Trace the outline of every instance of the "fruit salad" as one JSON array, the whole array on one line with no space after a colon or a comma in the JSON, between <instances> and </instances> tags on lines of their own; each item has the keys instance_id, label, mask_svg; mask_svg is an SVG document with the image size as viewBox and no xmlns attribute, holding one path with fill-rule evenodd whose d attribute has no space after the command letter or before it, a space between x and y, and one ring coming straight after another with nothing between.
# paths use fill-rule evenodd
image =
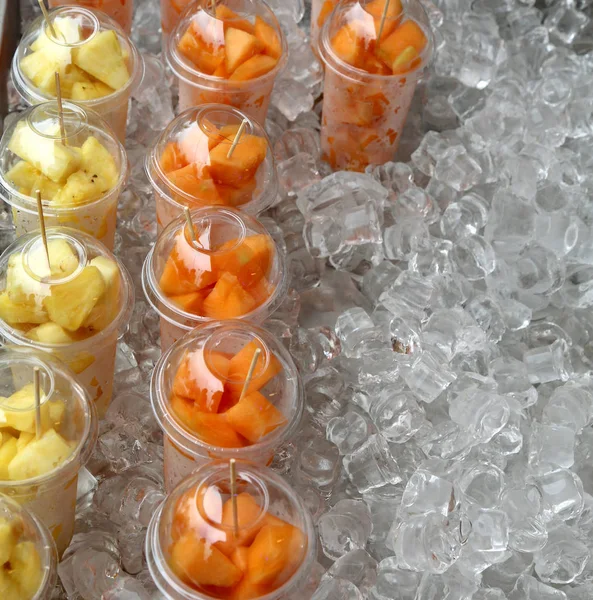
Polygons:
<instances>
[{"instance_id":1,"label":"fruit salad","mask_svg":"<svg viewBox=\"0 0 593 600\"><path fill-rule=\"evenodd\" d=\"M180 109L207 103L216 102L232 105L242 110L260 122L264 122L275 77L286 61L286 43L277 20L266 4L257 0L226 0L220 1L200 0L186 13L175 29L167 44L167 57L169 64L180 80Z\"/></svg>"},{"instance_id":2,"label":"fruit salad","mask_svg":"<svg viewBox=\"0 0 593 600\"><path fill-rule=\"evenodd\" d=\"M107 14L118 23L127 34L131 33L133 14L133 0L77 0L79 5L90 8L99 10ZM74 0L49 0L49 5L51 8L74 4Z\"/></svg>"},{"instance_id":3,"label":"fruit salad","mask_svg":"<svg viewBox=\"0 0 593 600\"><path fill-rule=\"evenodd\" d=\"M335 168L362 171L370 164L381 164L393 159L421 69L428 62L432 49L430 30L426 15L417 1L408 2L404 12L400 0L372 0L368 2L343 2L339 4L322 30L318 48L325 65L324 102L322 121L322 147L326 160Z\"/></svg>"},{"instance_id":4,"label":"fruit salad","mask_svg":"<svg viewBox=\"0 0 593 600\"><path fill-rule=\"evenodd\" d=\"M289 592L297 595L308 575L314 549L310 518L298 497L278 476L266 469L238 463L235 496L232 495L228 463L211 463L196 472L194 476L184 480L169 497L149 527L149 543L155 543L147 558L151 572L158 587L165 593L168 584L181 583L197 593L195 597L231 600L251 600L281 591L280 598ZM165 565L159 570L155 562L162 559Z\"/></svg>"}]
</instances>

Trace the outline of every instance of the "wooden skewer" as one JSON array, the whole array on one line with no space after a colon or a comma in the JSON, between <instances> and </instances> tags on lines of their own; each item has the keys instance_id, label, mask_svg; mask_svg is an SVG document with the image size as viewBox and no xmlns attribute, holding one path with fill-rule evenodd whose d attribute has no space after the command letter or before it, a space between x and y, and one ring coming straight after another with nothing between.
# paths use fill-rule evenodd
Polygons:
<instances>
[{"instance_id":1,"label":"wooden skewer","mask_svg":"<svg viewBox=\"0 0 593 600\"><path fill-rule=\"evenodd\" d=\"M54 27L44 3L44 0L38 0L39 5L41 9L42 13L48 27L49 28L54 39L57 39L57 33Z\"/></svg>"},{"instance_id":2,"label":"wooden skewer","mask_svg":"<svg viewBox=\"0 0 593 600\"><path fill-rule=\"evenodd\" d=\"M39 440L42 434L41 427L41 402L40 379L40 374L39 367L34 367L34 389L35 411L35 423L36 439Z\"/></svg>"},{"instance_id":3,"label":"wooden skewer","mask_svg":"<svg viewBox=\"0 0 593 600\"><path fill-rule=\"evenodd\" d=\"M248 372L241 394L239 399L239 403L243 399L247 392L251 379L252 379L254 370L258 360L261 353L261 349L257 348L254 353Z\"/></svg>"},{"instance_id":4,"label":"wooden skewer","mask_svg":"<svg viewBox=\"0 0 593 600\"><path fill-rule=\"evenodd\" d=\"M237 537L239 533L238 511L237 500L237 493L236 470L236 464L235 459L231 459L229 467L230 469L230 480L231 496L233 516L233 524L235 536Z\"/></svg>"},{"instance_id":5,"label":"wooden skewer","mask_svg":"<svg viewBox=\"0 0 593 600\"><path fill-rule=\"evenodd\" d=\"M391 0L386 0L382 15L379 29L377 39L378 43L381 39L385 23L389 7L390 1Z\"/></svg>"},{"instance_id":6,"label":"wooden skewer","mask_svg":"<svg viewBox=\"0 0 593 600\"><path fill-rule=\"evenodd\" d=\"M58 72L55 72L56 97L58 109L58 115L60 127L61 140L63 145L66 145L66 133L64 121L64 117L62 101L61 87L60 76Z\"/></svg>"},{"instance_id":7,"label":"wooden skewer","mask_svg":"<svg viewBox=\"0 0 593 600\"><path fill-rule=\"evenodd\" d=\"M248 122L248 120L244 119L241 124L236 134L233 142L227 154L227 158L229 158L230 159L239 141Z\"/></svg>"},{"instance_id":8,"label":"wooden skewer","mask_svg":"<svg viewBox=\"0 0 593 600\"><path fill-rule=\"evenodd\" d=\"M187 206L184 209L184 213L188 228L191 241L194 246L199 246L196 236L190 210Z\"/></svg>"},{"instance_id":9,"label":"wooden skewer","mask_svg":"<svg viewBox=\"0 0 593 600\"><path fill-rule=\"evenodd\" d=\"M51 264L48 244L46 231L44 218L42 201L41 196L41 191L37 189L36 193L37 207L39 223L41 234L43 244L47 261L48 268L48 272L51 276Z\"/></svg>"}]
</instances>

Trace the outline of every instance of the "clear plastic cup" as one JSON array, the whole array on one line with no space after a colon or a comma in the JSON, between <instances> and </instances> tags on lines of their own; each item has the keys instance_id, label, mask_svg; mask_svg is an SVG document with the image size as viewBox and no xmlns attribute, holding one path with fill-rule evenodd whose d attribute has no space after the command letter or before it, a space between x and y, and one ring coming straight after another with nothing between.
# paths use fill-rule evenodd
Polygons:
<instances>
[{"instance_id":1,"label":"clear plastic cup","mask_svg":"<svg viewBox=\"0 0 593 600\"><path fill-rule=\"evenodd\" d=\"M241 462L237 462L235 483L236 513L232 508L230 471L228 462L215 461L205 465L178 485L153 516L148 528L145 550L149 570L160 592L169 600L204 600L236 598L271 600L303 597L303 591L310 576L316 550L315 533L311 517L299 496L280 476L266 468Z\"/></svg>"},{"instance_id":2,"label":"clear plastic cup","mask_svg":"<svg viewBox=\"0 0 593 600\"><path fill-rule=\"evenodd\" d=\"M11 540L10 549L4 545L0 546L0 570L4 570L3 585L3 600L50 600L54 591L57 579L57 554L55 544L49 532L43 523L33 514L8 497L0 493L0 522L9 534L7 538ZM19 569L14 569L10 562L10 556L16 557L19 564Z\"/></svg>"},{"instance_id":3,"label":"clear plastic cup","mask_svg":"<svg viewBox=\"0 0 593 600\"><path fill-rule=\"evenodd\" d=\"M0 494L6 495L35 514L49 530L55 542L60 556L69 544L73 534L74 528L78 473L90 457L97 439L98 423L95 409L86 392L69 369L54 356L31 348L7 346L0 351L0 406L7 424L0 425L2 440L0 447ZM35 413L34 368L39 368L41 417L38 438Z\"/></svg>"},{"instance_id":4,"label":"clear plastic cup","mask_svg":"<svg viewBox=\"0 0 593 600\"><path fill-rule=\"evenodd\" d=\"M117 339L129 322L134 302L134 291L130 276L122 263L101 244L90 236L69 228L48 228L47 235L51 264L50 273L41 236L37 232L23 236L10 245L0 258L0 337L10 344L32 347L57 356L75 372L79 380L87 389L100 417L104 415L111 400L113 383Z\"/></svg>"},{"instance_id":5,"label":"clear plastic cup","mask_svg":"<svg viewBox=\"0 0 593 600\"><path fill-rule=\"evenodd\" d=\"M168 38L180 20L183 13L187 7L193 0L161 0L161 24L163 43L163 52L167 45Z\"/></svg>"},{"instance_id":6,"label":"clear plastic cup","mask_svg":"<svg viewBox=\"0 0 593 600\"><path fill-rule=\"evenodd\" d=\"M32 105L56 98L54 71L60 72L62 97L73 101L84 108L94 110L111 126L121 142L125 143L128 102L133 92L142 80L144 72L144 63L137 49L119 25L102 12L75 6L66 6L50 11L50 19L57 37L54 36L42 17L33 22L23 36L13 59L11 73L13 84L24 101ZM117 61L117 69L113 68L113 60ZM33 53L36 61L31 64Z\"/></svg>"},{"instance_id":7,"label":"clear plastic cup","mask_svg":"<svg viewBox=\"0 0 593 600\"><path fill-rule=\"evenodd\" d=\"M299 375L290 355L281 343L267 331L248 323L232 320L223 322L219 321L199 326L173 345L164 353L154 369L151 385L151 400L156 417L165 435L164 469L166 486L169 491L184 477L212 458L248 460L253 463L265 465L271 461L277 448L294 433L300 422L303 409L303 392ZM239 400L245 386L250 364L257 348L261 350L243 400Z\"/></svg>"},{"instance_id":8,"label":"clear plastic cup","mask_svg":"<svg viewBox=\"0 0 593 600\"><path fill-rule=\"evenodd\" d=\"M11 207L17 236L39 229L36 191L41 191L46 226L67 226L84 232L103 242L110 250L114 247L118 200L128 174L128 162L125 150L107 123L95 113L68 102L63 102L64 128L64 141L61 137L57 101L49 101L25 110L9 125L0 141L0 194Z\"/></svg>"},{"instance_id":9,"label":"clear plastic cup","mask_svg":"<svg viewBox=\"0 0 593 600\"><path fill-rule=\"evenodd\" d=\"M129 35L131 33L133 17L134 4L133 0L49 0L49 7L52 8L75 4L92 9L102 11L119 24L122 29Z\"/></svg>"},{"instance_id":10,"label":"clear plastic cup","mask_svg":"<svg viewBox=\"0 0 593 600\"><path fill-rule=\"evenodd\" d=\"M324 95L321 136L322 151L325 159L334 169L362 171L370 164L381 164L393 160L417 83L433 54L432 35L427 15L418 0L404 0L401 13L386 17L379 46L376 41L379 34L382 10L377 10L383 0L342 1L326 21L320 33L318 49L325 66ZM419 45L409 34L410 25L424 35L424 46ZM377 57L380 53L388 63L394 55L390 73L386 62ZM388 38L395 35L399 38L387 46ZM392 1L390 6L395 9L398 2Z\"/></svg>"},{"instance_id":11,"label":"clear plastic cup","mask_svg":"<svg viewBox=\"0 0 593 600\"><path fill-rule=\"evenodd\" d=\"M154 146L147 154L145 168L154 191L156 206L158 232L183 213L184 207L196 208L213 205L233 206L246 213L256 215L269 207L276 197L278 187L273 153L270 142L263 127L235 108L217 104L209 104L185 111L174 120L157 139ZM247 168L242 169L238 178L229 170L212 174L211 164L212 160L225 163L239 128L244 120L248 121L230 158L235 157L236 166L248 160Z\"/></svg>"},{"instance_id":12,"label":"clear plastic cup","mask_svg":"<svg viewBox=\"0 0 593 600\"><path fill-rule=\"evenodd\" d=\"M283 257L270 235L260 222L233 209L213 207L190 211L196 237L195 243L191 240L189 228L184 217L180 217L169 224L150 251L143 266L142 283L146 299L161 317L161 347L163 351L189 331L206 322L216 320L239 319L257 323L265 320L282 303L287 287L287 275Z\"/></svg>"},{"instance_id":13,"label":"clear plastic cup","mask_svg":"<svg viewBox=\"0 0 593 600\"><path fill-rule=\"evenodd\" d=\"M260 123L264 124L275 79L286 64L288 49L286 41L276 17L266 3L261 0L225 0L219 3L208 0L198 0L187 8L168 39L165 54L166 61L179 80L179 109L183 110L203 104L214 103L228 104L238 108ZM227 42L238 50L231 52L226 51Z\"/></svg>"},{"instance_id":14,"label":"clear plastic cup","mask_svg":"<svg viewBox=\"0 0 593 600\"><path fill-rule=\"evenodd\" d=\"M311 7L311 43L313 48L316 52L318 51L319 33L325 22L338 3L339 0L312 0Z\"/></svg>"}]
</instances>

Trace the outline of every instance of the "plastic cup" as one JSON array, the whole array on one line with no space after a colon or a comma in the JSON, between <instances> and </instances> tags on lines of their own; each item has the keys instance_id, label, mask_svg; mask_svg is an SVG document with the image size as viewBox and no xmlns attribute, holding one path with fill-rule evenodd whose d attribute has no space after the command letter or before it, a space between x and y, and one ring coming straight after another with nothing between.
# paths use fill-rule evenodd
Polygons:
<instances>
[{"instance_id":1,"label":"plastic cup","mask_svg":"<svg viewBox=\"0 0 593 600\"><path fill-rule=\"evenodd\" d=\"M2 450L6 451L6 445L21 446L0 475L0 492L34 513L46 526L54 539L60 556L69 544L74 530L78 472L88 461L95 445L98 431L96 412L85 389L76 380L73 373L54 356L29 348L9 347L0 350L0 407L10 427L0 426L3 437ZM33 385L35 368L39 368L40 382L41 417L40 438L36 433ZM5 436L11 436L7 442Z\"/></svg>"},{"instance_id":2,"label":"plastic cup","mask_svg":"<svg viewBox=\"0 0 593 600\"><path fill-rule=\"evenodd\" d=\"M226 0L220 3L214 3L209 0L199 0L189 6L167 40L165 55L167 62L179 80L179 109L183 110L204 104L217 103L232 105L262 124L265 120L275 80L287 62L288 46L279 24L271 9L261 0ZM250 71L255 74L260 72L264 74L246 80L235 71L234 64L221 59L225 52L226 32L229 28L253 31L253 26L257 18L263 20L274 32L277 37L279 54L275 66L268 65L269 70L261 69ZM198 42L190 41L188 47L197 48L191 59L183 52L186 46L182 41L186 34ZM208 49L214 49L218 56L213 61L208 60ZM225 71L227 65L234 70L231 74Z\"/></svg>"},{"instance_id":3,"label":"plastic cup","mask_svg":"<svg viewBox=\"0 0 593 600\"><path fill-rule=\"evenodd\" d=\"M260 222L233 209L213 207L190 211L198 243L192 243L185 219L180 217L169 224L150 251L143 266L142 283L147 300L160 316L161 332L161 347L163 351L197 326L213 320L239 319L256 323L264 321L282 302L288 286L284 259L271 237ZM238 252L244 253L246 241L256 236L263 242L271 255L267 265L252 263L251 251L247 250L248 261L241 267L237 262ZM226 300L220 302L221 292L228 283L234 297L239 295L247 301L230 307ZM181 282L179 268L185 274ZM251 310L241 311L245 306L250 306Z\"/></svg>"},{"instance_id":4,"label":"plastic cup","mask_svg":"<svg viewBox=\"0 0 593 600\"><path fill-rule=\"evenodd\" d=\"M129 35L131 33L133 17L133 0L49 0L49 4L50 8L76 4L88 8L102 11L119 24L122 29Z\"/></svg>"},{"instance_id":5,"label":"plastic cup","mask_svg":"<svg viewBox=\"0 0 593 600\"><path fill-rule=\"evenodd\" d=\"M293 434L301 419L303 408L302 386L298 372L289 354L281 343L267 331L248 323L232 320L223 322L219 321L199 326L170 347L163 355L155 367L151 383L151 399L155 415L164 433L164 466L166 487L169 491L184 477L213 458L246 460L256 464L266 465L271 461L278 447ZM242 350L248 364L252 360L255 348L261 349L246 396L257 391L276 409L268 420L269 426L251 430L251 423L240 423L234 430L241 447L222 447L220 443L231 444L236 440L224 439L209 428L205 435L191 427L191 420L184 420L182 415L193 414L187 403L193 399L194 405L214 416L212 430L219 416L226 415L223 434L227 433L227 423L236 423L235 413L227 411L237 402L245 384L246 370L227 370L228 361ZM195 381L195 389L188 391L184 384L188 381ZM258 409L263 412L269 405L265 403ZM209 402L202 402L205 394Z\"/></svg>"},{"instance_id":6,"label":"plastic cup","mask_svg":"<svg viewBox=\"0 0 593 600\"><path fill-rule=\"evenodd\" d=\"M147 154L145 168L155 194L158 233L172 221L183 213L184 207L196 208L211 205L228 205L233 206L248 214L256 215L269 207L275 199L278 187L273 153L270 142L263 128L239 110L225 105L209 104L186 111L173 120L156 141L154 146ZM253 141L253 136L263 139L267 147L264 159L253 176L249 173L244 181L235 186L228 185L219 177L216 183L210 176L211 151L217 149L230 150L236 135L235 131L245 119L247 122L235 150L241 151ZM187 173L188 169L193 173L188 180Z\"/></svg>"},{"instance_id":7,"label":"plastic cup","mask_svg":"<svg viewBox=\"0 0 593 600\"><path fill-rule=\"evenodd\" d=\"M159 590L167 600L208 600L231 597L270 600L302 597L315 558L316 544L312 519L298 494L278 475L266 468L241 462L236 464L237 529L234 529L231 504L231 477L228 463L217 461L205 465L192 475L181 481L155 513L148 527L145 550L148 567L152 577ZM222 563L219 573L225 575L223 583L230 584L238 580L236 584L217 587L204 584L205 578L210 578L211 569L200 569L199 548L207 548L209 560ZM278 542L286 542L283 549L274 554L279 560L274 564L266 564L262 549L266 547L264 538L272 538ZM225 555L231 555L236 547L235 554L247 556L247 566L234 568ZM256 588L254 582L263 582Z\"/></svg>"},{"instance_id":8,"label":"plastic cup","mask_svg":"<svg viewBox=\"0 0 593 600\"><path fill-rule=\"evenodd\" d=\"M8 523L14 535L14 544L33 544L33 560L38 561L39 570L33 569L24 583L26 589L19 587L19 600L51 600L57 579L57 554L55 544L49 532L43 523L33 514L8 497L0 493L0 521ZM0 569L8 568L4 565L0 564ZM14 581L14 575L9 577ZM2 583L6 584L4 578Z\"/></svg>"},{"instance_id":9,"label":"plastic cup","mask_svg":"<svg viewBox=\"0 0 593 600\"><path fill-rule=\"evenodd\" d=\"M66 148L61 139L57 102L49 101L22 111L5 131L0 142L0 194L11 207L17 236L39 229L39 221L36 196L38 188L41 192L46 226L67 226L84 232L98 239L110 249L114 247L118 200L128 174L128 162L125 150L107 123L95 113L68 102L63 103L64 124ZM77 149L90 147L91 139L98 141L111 158L109 169L103 167L105 157L89 151L90 160L76 158ZM24 139L23 134L26 138L26 148L33 148L35 152L24 155L21 149L13 147L17 140ZM59 159L67 160L67 168L55 169ZM53 180L38 170L40 163ZM93 191L99 185L98 192Z\"/></svg>"},{"instance_id":10,"label":"plastic cup","mask_svg":"<svg viewBox=\"0 0 593 600\"><path fill-rule=\"evenodd\" d=\"M27 30L21 40L13 59L11 73L13 84L24 101L32 106L55 98L55 90L50 87L47 91L38 86L23 72L22 59L33 53L32 44L43 34L47 37L50 48L54 48L67 55L65 61L72 70L70 63L73 50L77 51L101 33L111 30L115 32L123 53L127 58L127 66L129 78L126 84L111 93L95 99L75 99L76 103L86 109L94 110L110 125L122 143L125 143L128 102L133 92L142 80L144 72L144 63L135 46L119 25L104 13L76 6L66 6L52 10L49 19L55 27L56 21L67 18L75 19L80 26L84 39L79 42L66 43L63 38L55 39L41 16L34 21ZM60 70L62 95L66 100L70 98L68 82L73 76L66 72L66 68L63 64L54 70ZM47 49L38 50L47 53Z\"/></svg>"},{"instance_id":11,"label":"plastic cup","mask_svg":"<svg viewBox=\"0 0 593 600\"><path fill-rule=\"evenodd\" d=\"M86 387L100 417L104 415L111 400L118 338L129 322L134 302L134 291L130 276L122 263L101 244L90 236L69 228L48 228L47 236L52 264L52 275L48 271L42 239L39 234L28 234L14 241L0 257L0 326L0 338L11 344L31 347L55 355L69 366L76 374L79 382ZM54 258L60 251L51 249L54 244L75 257L60 262ZM70 268L62 273L53 270L55 264L76 265L70 274ZM17 275L21 283L17 286L10 285ZM111 278L102 274L112 269ZM96 267L89 276L88 266ZM72 309L65 317L64 307ZM101 278L97 277L96 269L101 270ZM82 324L76 328L82 318Z\"/></svg>"},{"instance_id":12,"label":"plastic cup","mask_svg":"<svg viewBox=\"0 0 593 600\"><path fill-rule=\"evenodd\" d=\"M378 18L365 11L370 0L359 1L341 2L326 21L320 33L318 49L325 66L324 91L321 137L321 144L324 158L336 170L363 171L370 164L382 164L393 159L395 154L417 83L433 53L432 35L427 15L418 0L403 0L403 14L394 19L386 18L384 33L408 20L414 21L422 29L426 39L425 46L412 62L405 73L384 75L369 72L352 66L336 54L332 42L345 25L355 29L363 28L367 35L366 42L376 44ZM350 41L345 47L352 49L354 42Z\"/></svg>"},{"instance_id":13,"label":"plastic cup","mask_svg":"<svg viewBox=\"0 0 593 600\"><path fill-rule=\"evenodd\" d=\"M318 44L320 31L328 17L338 3L339 0L312 0L311 9L311 43L314 50L318 53Z\"/></svg>"},{"instance_id":14,"label":"plastic cup","mask_svg":"<svg viewBox=\"0 0 593 600\"><path fill-rule=\"evenodd\" d=\"M166 47L168 39L171 33L180 20L183 13L192 0L161 0L161 23L163 42L163 52Z\"/></svg>"}]
</instances>

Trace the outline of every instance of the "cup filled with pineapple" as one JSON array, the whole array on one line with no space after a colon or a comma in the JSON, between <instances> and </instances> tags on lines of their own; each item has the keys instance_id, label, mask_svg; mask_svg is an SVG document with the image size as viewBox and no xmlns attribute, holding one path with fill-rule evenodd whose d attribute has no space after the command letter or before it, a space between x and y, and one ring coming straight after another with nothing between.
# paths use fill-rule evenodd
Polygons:
<instances>
[{"instance_id":1,"label":"cup filled with pineapple","mask_svg":"<svg viewBox=\"0 0 593 600\"><path fill-rule=\"evenodd\" d=\"M203 104L216 103L228 104L238 108L259 122L264 124L275 79L287 62L287 43L276 17L266 3L260 0L197 0L188 7L168 39L164 54L167 62L179 80L179 109L183 110Z\"/></svg>"},{"instance_id":2,"label":"cup filled with pineapple","mask_svg":"<svg viewBox=\"0 0 593 600\"><path fill-rule=\"evenodd\" d=\"M172 221L159 237L143 263L142 284L147 300L160 316L161 332L161 347L163 351L189 331L206 322L216 320L239 319L257 323L265 320L281 303L286 293L287 281L284 259L270 235L258 220L230 208L213 207L189 211L193 232L184 216Z\"/></svg>"},{"instance_id":3,"label":"cup filled with pineapple","mask_svg":"<svg viewBox=\"0 0 593 600\"><path fill-rule=\"evenodd\" d=\"M277 182L274 157L269 140L263 128L236 108L218 104L212 104L189 109L174 119L158 138L146 158L146 171L153 188L156 202L157 224L159 233L173 220L182 214L184 207L195 208L206 206L229 206L255 216L270 206L277 194Z\"/></svg>"},{"instance_id":4,"label":"cup filled with pineapple","mask_svg":"<svg viewBox=\"0 0 593 600\"><path fill-rule=\"evenodd\" d=\"M27 234L10 245L0 258L0 337L10 344L32 347L55 355L68 365L88 392L99 415L103 416L111 400L117 339L128 324L134 301L134 293L131 279L123 264L98 241L85 234L69 228L47 228L47 247L49 254L49 267L42 236L37 233Z\"/></svg>"},{"instance_id":5,"label":"cup filled with pineapple","mask_svg":"<svg viewBox=\"0 0 593 600\"><path fill-rule=\"evenodd\" d=\"M133 0L49 0L48 5L52 8L69 5L77 4L84 7L102 11L119 24L128 36L131 32L132 27L134 3Z\"/></svg>"},{"instance_id":6,"label":"cup filled with pineapple","mask_svg":"<svg viewBox=\"0 0 593 600\"><path fill-rule=\"evenodd\" d=\"M68 226L94 236L112 250L115 238L118 200L128 172L128 162L125 150L110 128L97 114L68 102L63 103L63 117L64 129L62 137L57 101L49 101L22 111L5 131L0 141L0 194L11 207L17 236L39 229L37 191L41 196L46 226Z\"/></svg>"},{"instance_id":7,"label":"cup filled with pineapple","mask_svg":"<svg viewBox=\"0 0 593 600\"><path fill-rule=\"evenodd\" d=\"M86 391L69 368L54 356L32 348L5 346L0 352L0 492L34 513L49 530L61 555L70 542L74 529L75 510L78 473L90 457L97 439L98 423L95 409ZM37 421L35 370L38 370L39 416Z\"/></svg>"},{"instance_id":8,"label":"cup filled with pineapple","mask_svg":"<svg viewBox=\"0 0 593 600\"><path fill-rule=\"evenodd\" d=\"M132 93L141 81L144 73L144 63L135 46L117 23L101 12L77 6L66 6L50 11L50 27L42 17L34 21L23 35L13 59L11 73L14 86L24 101L31 105L39 104L56 97L56 87L55 72L59 73L62 97L96 112L110 124L120 141L125 142L128 102Z\"/></svg>"},{"instance_id":9,"label":"cup filled with pineapple","mask_svg":"<svg viewBox=\"0 0 593 600\"><path fill-rule=\"evenodd\" d=\"M50 600L54 591L57 578L57 553L55 544L47 527L33 514L10 498L0 493L0 591L2 600Z\"/></svg>"},{"instance_id":10,"label":"cup filled with pineapple","mask_svg":"<svg viewBox=\"0 0 593 600\"><path fill-rule=\"evenodd\" d=\"M190 476L181 481L155 513L149 525L146 540L146 558L153 581L167 600L277 600L289 598L305 598L304 589L310 576L316 548L314 528L310 514L299 496L279 475L264 467L237 461L236 472L232 472L227 461L214 461L203 466Z\"/></svg>"},{"instance_id":11,"label":"cup filled with pineapple","mask_svg":"<svg viewBox=\"0 0 593 600\"><path fill-rule=\"evenodd\" d=\"M154 369L151 384L151 401L155 415L164 433L164 465L166 489L170 490L183 478L213 458L245 460L257 464L266 465L272 460L277 449L293 435L301 420L303 408L302 383L290 355L278 339L262 328L243 321L231 320L203 324L187 334L164 353Z\"/></svg>"}]
</instances>

